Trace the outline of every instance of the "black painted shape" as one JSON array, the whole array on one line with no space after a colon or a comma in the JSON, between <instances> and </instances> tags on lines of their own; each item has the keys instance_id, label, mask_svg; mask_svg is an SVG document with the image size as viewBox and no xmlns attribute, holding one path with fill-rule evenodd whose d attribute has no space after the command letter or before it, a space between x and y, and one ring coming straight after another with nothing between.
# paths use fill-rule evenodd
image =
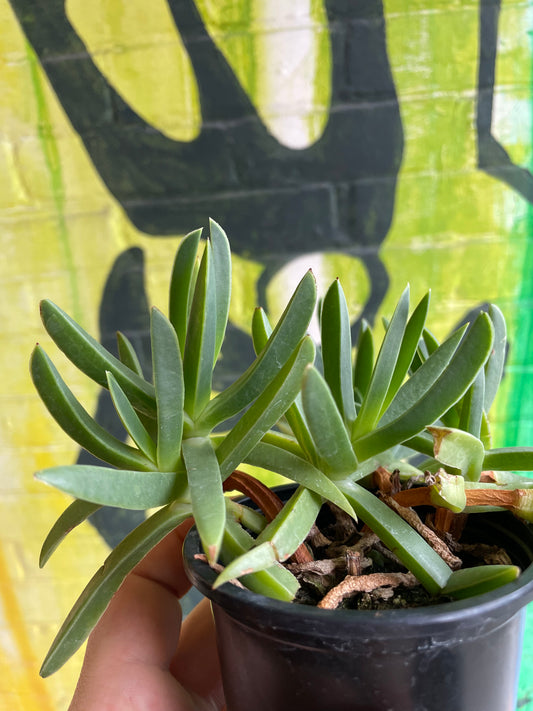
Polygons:
<instances>
[{"instance_id":1,"label":"black painted shape","mask_svg":"<svg viewBox=\"0 0 533 711\"><path fill-rule=\"evenodd\" d=\"M533 176L530 171L513 163L508 153L498 140L492 134L492 124L496 62L498 47L498 24L501 7L501 0L480 0L480 53L478 79L478 97L476 122L477 126L478 154L478 167L488 174L505 183L529 202L533 204Z\"/></svg>"},{"instance_id":2,"label":"black painted shape","mask_svg":"<svg viewBox=\"0 0 533 711\"><path fill-rule=\"evenodd\" d=\"M100 310L99 324L102 344L117 356L116 331L122 331L132 342L138 354L144 373L148 378L151 371L149 352L149 314L144 285L144 260L142 251L137 248L131 248L122 253L115 262L105 285ZM91 516L90 520L108 544L113 548L134 528L145 519L144 512L136 512L110 507L104 507ZM99 396L95 416L96 421L116 437L124 441L126 434L115 410L107 390L102 390ZM79 464L103 464L100 460L82 449L78 458Z\"/></svg>"},{"instance_id":3,"label":"black painted shape","mask_svg":"<svg viewBox=\"0 0 533 711\"><path fill-rule=\"evenodd\" d=\"M392 221L397 176L403 153L403 135L397 98L386 51L385 24L381 0L354 3L331 0L327 5L333 57L332 100L329 118L323 136L308 148L296 151L281 145L266 129L226 61L209 37L192 0L170 0L169 5L192 62L199 88L203 125L200 135L190 143L171 140L144 122L103 77L66 16L61 0L10 0L56 92L103 180L137 227L147 234L176 234L206 222L209 214L223 224L231 236L233 250L265 263L266 271L260 284L260 299L264 304L264 289L276 270L297 255L308 252L336 250L359 257L369 269L372 292L365 316L371 320L388 286L387 274L377 255Z\"/></svg>"}]
</instances>

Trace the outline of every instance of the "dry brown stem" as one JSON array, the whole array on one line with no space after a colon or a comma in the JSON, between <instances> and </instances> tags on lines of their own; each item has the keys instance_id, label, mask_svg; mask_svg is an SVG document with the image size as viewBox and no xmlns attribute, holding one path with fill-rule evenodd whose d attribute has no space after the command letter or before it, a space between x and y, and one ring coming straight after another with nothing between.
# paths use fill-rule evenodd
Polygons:
<instances>
[{"instance_id":1,"label":"dry brown stem","mask_svg":"<svg viewBox=\"0 0 533 711\"><path fill-rule=\"evenodd\" d=\"M336 609L344 599L356 593L363 592L371 592L378 588L387 586L394 587L401 585L412 587L418 584L417 579L410 573L374 573L374 574L355 576L348 575L344 580L335 587L331 589L317 605L321 609Z\"/></svg>"},{"instance_id":2,"label":"dry brown stem","mask_svg":"<svg viewBox=\"0 0 533 711\"><path fill-rule=\"evenodd\" d=\"M402 506L393 497L383 496L383 501L388 505L397 513L423 537L453 570L459 569L462 564L461 560L453 554L441 538L421 521L418 515L413 509Z\"/></svg>"}]
</instances>

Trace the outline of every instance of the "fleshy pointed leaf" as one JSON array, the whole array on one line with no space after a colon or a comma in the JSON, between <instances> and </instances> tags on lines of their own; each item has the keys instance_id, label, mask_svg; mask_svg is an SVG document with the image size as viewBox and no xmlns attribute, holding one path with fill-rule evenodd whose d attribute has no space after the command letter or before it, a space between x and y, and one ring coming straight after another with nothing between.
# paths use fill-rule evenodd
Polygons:
<instances>
[{"instance_id":1,"label":"fleshy pointed leaf","mask_svg":"<svg viewBox=\"0 0 533 711\"><path fill-rule=\"evenodd\" d=\"M356 417L353 386L352 361L351 353L352 347L350 321L345 296L338 279L332 283L325 296L322 308L321 331L321 347L324 371L324 377L329 387L344 422L350 427Z\"/></svg>"},{"instance_id":2,"label":"fleshy pointed leaf","mask_svg":"<svg viewBox=\"0 0 533 711\"><path fill-rule=\"evenodd\" d=\"M464 599L482 594L493 590L515 580L520 575L520 570L517 566L509 565L485 565L472 568L466 568L455 571L452 573L447 583L442 590L442 594L457 599Z\"/></svg>"},{"instance_id":3,"label":"fleshy pointed leaf","mask_svg":"<svg viewBox=\"0 0 533 711\"><path fill-rule=\"evenodd\" d=\"M217 561L222 540L226 518L226 509L219 464L212 444L208 437L195 437L183 440L183 453L195 521L203 547L209 562L213 564Z\"/></svg>"},{"instance_id":4,"label":"fleshy pointed leaf","mask_svg":"<svg viewBox=\"0 0 533 711\"><path fill-rule=\"evenodd\" d=\"M74 497L97 504L135 510L144 510L154 507L166 505L179 497L184 488L184 474L172 472L121 470L95 465L82 465L75 464L48 468L35 473L35 477Z\"/></svg>"},{"instance_id":5,"label":"fleshy pointed leaf","mask_svg":"<svg viewBox=\"0 0 533 711\"><path fill-rule=\"evenodd\" d=\"M180 346L180 351L183 359L189 316L196 279L196 271L195 266L197 261L198 249L202 230L198 229L188 234L183 240L176 254L170 282L169 297L169 319L173 326L177 335Z\"/></svg>"},{"instance_id":6,"label":"fleshy pointed leaf","mask_svg":"<svg viewBox=\"0 0 533 711\"><path fill-rule=\"evenodd\" d=\"M460 416L458 429L468 432L478 439L480 435L484 409L485 377L484 370L480 370L477 376L463 398L460 403Z\"/></svg>"},{"instance_id":7,"label":"fleshy pointed leaf","mask_svg":"<svg viewBox=\"0 0 533 711\"><path fill-rule=\"evenodd\" d=\"M282 472L285 477L303 486L335 504L355 519L355 512L346 498L335 484L324 473L290 449L285 449L285 445L291 447L290 442L284 440L283 436L275 433L270 433L267 441L263 441L256 445L244 461L248 464L275 472Z\"/></svg>"},{"instance_id":8,"label":"fleshy pointed leaf","mask_svg":"<svg viewBox=\"0 0 533 711\"><path fill-rule=\"evenodd\" d=\"M54 365L41 347L37 345L31 358L31 373L34 384L41 398L52 416L61 427L75 442L98 458L115 466L143 470L151 469L153 465L141 452L125 444L111 435L92 418L77 400L63 380Z\"/></svg>"},{"instance_id":9,"label":"fleshy pointed leaf","mask_svg":"<svg viewBox=\"0 0 533 711\"><path fill-rule=\"evenodd\" d=\"M197 419L211 398L212 388L212 379L215 356L216 322L216 304L215 277L211 262L212 258L212 250L205 248L197 279L189 320L187 336L183 361L183 370L185 386L185 410L193 420Z\"/></svg>"},{"instance_id":10,"label":"fleshy pointed leaf","mask_svg":"<svg viewBox=\"0 0 533 711\"><path fill-rule=\"evenodd\" d=\"M250 573L268 569L277 562L282 562L288 559L305 539L315 521L322 503L321 498L303 488L299 488L276 517L263 531L258 537L254 546L250 550L228 564L215 582L215 587L234 579Z\"/></svg>"},{"instance_id":11,"label":"fleshy pointed leaf","mask_svg":"<svg viewBox=\"0 0 533 711\"><path fill-rule=\"evenodd\" d=\"M430 593L437 593L447 582L451 573L451 569L427 542L407 523L395 512L368 490L357 484L347 480L339 484L340 489L351 503L359 518L370 527L387 547L394 552L406 567L411 571Z\"/></svg>"},{"instance_id":12,"label":"fleshy pointed leaf","mask_svg":"<svg viewBox=\"0 0 533 711\"><path fill-rule=\"evenodd\" d=\"M315 307L316 299L316 285L312 273L308 272L301 281L262 352L240 378L211 401L202 416L200 424L210 429L244 409L261 393L298 346L306 332Z\"/></svg>"},{"instance_id":13,"label":"fleshy pointed leaf","mask_svg":"<svg viewBox=\"0 0 533 711\"><path fill-rule=\"evenodd\" d=\"M440 348L420 367L399 391L389 410L404 397L404 403L411 401L413 405L397 408L393 412L400 412L395 419L384 424L354 443L355 452L359 459L363 460L391 447L404 442L420 432L429 424L433 423L463 395L484 364L492 346L493 330L487 314L480 314L472 326L467 331L446 367L436 377L431 367L437 354L442 355ZM420 385L421 392L416 391ZM453 335L449 341L454 339Z\"/></svg>"},{"instance_id":14,"label":"fleshy pointed leaf","mask_svg":"<svg viewBox=\"0 0 533 711\"><path fill-rule=\"evenodd\" d=\"M358 413L352 432L352 440L358 439L373 429L378 421L392 379L398 356L398 346L403 337L407 322L409 306L409 289L406 288L399 300L383 340L372 374L368 390Z\"/></svg>"},{"instance_id":15,"label":"fleshy pointed leaf","mask_svg":"<svg viewBox=\"0 0 533 711\"><path fill-rule=\"evenodd\" d=\"M177 336L171 324L161 312L154 308L151 315L151 336L155 392L156 396L158 429L157 434L157 458L158 468L164 471L174 471L178 469L181 457L181 444L183 431L184 381L183 369Z\"/></svg>"},{"instance_id":16,"label":"fleshy pointed leaf","mask_svg":"<svg viewBox=\"0 0 533 711\"><path fill-rule=\"evenodd\" d=\"M78 650L100 618L114 594L126 576L154 546L179 524L191 515L190 506L175 503L158 511L124 538L109 555L104 565L97 571L76 602L59 631L45 659L40 672L43 677L48 676L56 671Z\"/></svg>"},{"instance_id":17,"label":"fleshy pointed leaf","mask_svg":"<svg viewBox=\"0 0 533 711\"><path fill-rule=\"evenodd\" d=\"M434 457L443 464L460 470L465 479L469 481L478 481L482 470L484 455L484 447L479 439L465 431L433 426L427 428L434 439Z\"/></svg>"},{"instance_id":18,"label":"fleshy pointed leaf","mask_svg":"<svg viewBox=\"0 0 533 711\"><path fill-rule=\"evenodd\" d=\"M298 348L261 395L254 402L219 445L217 449L217 456L224 481L231 473L245 458L262 437L283 415L294 400L300 389L301 380L305 367L313 360L315 351L314 345L310 337L305 337Z\"/></svg>"},{"instance_id":19,"label":"fleshy pointed leaf","mask_svg":"<svg viewBox=\"0 0 533 711\"><path fill-rule=\"evenodd\" d=\"M506 355L507 341L506 323L503 315L499 308L494 304L489 307L489 316L493 325L494 331L494 341L493 348L485 367L485 382L484 405L484 411L488 413L496 396L503 374Z\"/></svg>"},{"instance_id":20,"label":"fleshy pointed leaf","mask_svg":"<svg viewBox=\"0 0 533 711\"><path fill-rule=\"evenodd\" d=\"M69 316L51 301L44 299L41 303L41 318L47 331L56 344L76 367L104 388L107 387L106 371L112 372L135 408L153 417L155 413L155 399L153 387L136 373L126 366L108 351L83 329Z\"/></svg>"},{"instance_id":21,"label":"fleshy pointed leaf","mask_svg":"<svg viewBox=\"0 0 533 711\"><path fill-rule=\"evenodd\" d=\"M382 406L381 415L385 412L387 408L400 388L408 372L414 357L423 331L429 308L430 293L428 292L419 303L413 312L407 323L404 335L400 344L398 356L387 394Z\"/></svg>"},{"instance_id":22,"label":"fleshy pointed leaf","mask_svg":"<svg viewBox=\"0 0 533 711\"><path fill-rule=\"evenodd\" d=\"M497 448L486 451L483 463L483 470L521 471L533 471L533 447L509 447L505 448Z\"/></svg>"},{"instance_id":23,"label":"fleshy pointed leaf","mask_svg":"<svg viewBox=\"0 0 533 711\"><path fill-rule=\"evenodd\" d=\"M95 512L101 508L100 504L95 504L91 502L75 499L59 517L48 534L42 546L39 559L39 567L42 568L69 532L79 525Z\"/></svg>"},{"instance_id":24,"label":"fleshy pointed leaf","mask_svg":"<svg viewBox=\"0 0 533 711\"><path fill-rule=\"evenodd\" d=\"M354 365L354 388L361 398L361 401L367 394L371 379L374 363L374 344L372 331L367 321L362 319L358 337L357 350Z\"/></svg>"},{"instance_id":25,"label":"fleshy pointed leaf","mask_svg":"<svg viewBox=\"0 0 533 711\"><path fill-rule=\"evenodd\" d=\"M120 361L127 367L134 372L140 377L143 377L143 370L136 352L133 345L126 335L121 332L117 332L117 345Z\"/></svg>"},{"instance_id":26,"label":"fleshy pointed leaf","mask_svg":"<svg viewBox=\"0 0 533 711\"><path fill-rule=\"evenodd\" d=\"M242 577L241 581L248 589L271 598L287 601L291 601L299 588L299 583L289 570L280 565L272 565L270 568ZM228 517L224 534L221 558L223 563L227 564L250 549L255 544L255 540L232 518Z\"/></svg>"},{"instance_id":27,"label":"fleshy pointed leaf","mask_svg":"<svg viewBox=\"0 0 533 711\"><path fill-rule=\"evenodd\" d=\"M156 449L155 444L123 391L112 374L108 370L108 385L112 400L120 419L126 430L141 452L155 464L156 458Z\"/></svg>"},{"instance_id":28,"label":"fleshy pointed leaf","mask_svg":"<svg viewBox=\"0 0 533 711\"><path fill-rule=\"evenodd\" d=\"M327 384L322 377L314 367L310 366L305 371L302 387L302 402L306 420L320 461L320 468L333 479L342 479L354 472L357 467L357 459L355 455L343 421Z\"/></svg>"},{"instance_id":29,"label":"fleshy pointed leaf","mask_svg":"<svg viewBox=\"0 0 533 711\"><path fill-rule=\"evenodd\" d=\"M230 246L225 232L214 220L210 219L210 239L208 243L213 253L213 259L212 261L216 286L216 328L215 351L214 361L216 361L224 339L229 313L231 294L231 279L232 275L231 266L231 257Z\"/></svg>"}]
</instances>

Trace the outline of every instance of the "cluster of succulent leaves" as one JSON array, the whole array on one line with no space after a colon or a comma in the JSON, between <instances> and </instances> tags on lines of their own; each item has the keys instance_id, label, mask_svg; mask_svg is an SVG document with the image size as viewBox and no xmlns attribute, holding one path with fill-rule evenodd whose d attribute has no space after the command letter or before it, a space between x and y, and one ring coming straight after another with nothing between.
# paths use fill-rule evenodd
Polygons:
<instances>
[{"instance_id":1,"label":"cluster of succulent leaves","mask_svg":"<svg viewBox=\"0 0 533 711\"><path fill-rule=\"evenodd\" d=\"M379 465L400 469L404 477L445 466L453 479L475 487L483 470L533 470L533 449L491 449L487 415L502 377L506 344L505 321L495 306L440 344L426 327L429 293L410 314L408 288L401 296L376 354L376 337L365 322L353 349L349 316L341 286L335 280L320 305L321 343L319 355L307 331L317 300L315 281L310 271L303 277L274 329L261 309L256 309L251 323L256 359L226 390L213 394L213 373L223 344L229 314L231 283L231 252L223 229L211 220L209 240L202 241L200 229L186 236L177 252L170 283L168 318L155 308L151 312L152 383L146 380L131 342L119 333L117 359L52 302L43 300L40 311L47 333L77 368L109 392L130 441L128 445L100 427L72 393L41 346L35 348L31 362L32 377L41 398L55 420L74 441L102 461L102 466L70 464L43 470L36 477L75 497L49 533L41 551L41 566L70 531L103 505L142 510L157 509L115 547L82 593L55 639L40 672L46 676L61 666L83 642L128 572L173 528L193 515L208 560L226 565L215 585L239 577L252 591L290 601L299 587L295 577L279 563L291 556L309 532L324 501L329 501L369 526L431 593L489 589L517 576L514 566L485 567L472 578L457 576L423 538L366 487L370 473ZM298 486L274 521L224 495L223 483L241 463L279 472ZM454 512L465 509L459 487L444 486L434 495ZM506 488L529 486L525 479L509 474L504 477ZM426 459L416 467L408 461L413 453Z\"/></svg>"}]
</instances>

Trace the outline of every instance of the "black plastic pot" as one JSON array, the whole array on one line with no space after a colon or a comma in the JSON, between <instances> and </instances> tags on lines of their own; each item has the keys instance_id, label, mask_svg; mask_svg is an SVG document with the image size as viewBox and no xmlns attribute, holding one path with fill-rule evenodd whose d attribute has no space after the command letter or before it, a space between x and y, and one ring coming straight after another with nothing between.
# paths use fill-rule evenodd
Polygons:
<instances>
[{"instance_id":1,"label":"black plastic pot","mask_svg":"<svg viewBox=\"0 0 533 711\"><path fill-rule=\"evenodd\" d=\"M524 606L533 599L533 530L507 513L470 516L469 533L479 540L503 545L524 572L517 580L495 591L466 600L422 608L374 612L341 610L330 611L272 600L229 584L213 591L211 587L216 575L206 564L193 557L201 549L195 528L187 537L184 549L187 573L195 586L212 601L228 711L419 711L515 711L525 612Z\"/></svg>"}]
</instances>

